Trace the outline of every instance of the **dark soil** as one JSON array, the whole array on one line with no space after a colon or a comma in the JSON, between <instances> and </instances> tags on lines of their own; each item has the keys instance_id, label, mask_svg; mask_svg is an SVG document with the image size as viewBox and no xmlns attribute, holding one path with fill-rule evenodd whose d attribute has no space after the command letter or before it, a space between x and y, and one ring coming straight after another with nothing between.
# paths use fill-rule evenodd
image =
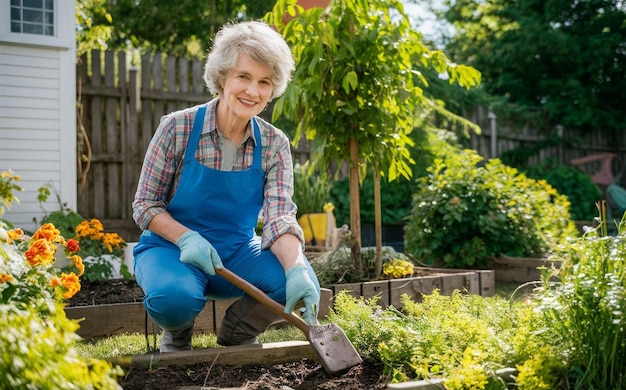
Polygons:
<instances>
[{"instance_id":1,"label":"dark soil","mask_svg":"<svg viewBox=\"0 0 626 390\"><path fill-rule=\"evenodd\" d=\"M124 390L143 390L178 389L189 385L201 389L255 389L282 390L335 389L340 390L364 389L373 390L386 388L387 380L382 374L382 368L367 361L342 374L330 376L318 362L303 359L298 361L270 366L258 365L233 366L212 364L208 362L191 365L148 368L134 367L127 370L125 376L119 379L119 383ZM68 301L68 306L82 306L99 304L142 302L143 292L134 280L117 280L101 283L91 283L82 279L81 291Z\"/></svg>"},{"instance_id":2,"label":"dark soil","mask_svg":"<svg viewBox=\"0 0 626 390\"><path fill-rule=\"evenodd\" d=\"M84 306L102 304L129 303L134 302L141 302L144 296L143 292L134 279L125 280L121 279L112 280L105 282L90 282L85 279L81 279L81 290L68 301L68 306Z\"/></svg>"},{"instance_id":3,"label":"dark soil","mask_svg":"<svg viewBox=\"0 0 626 390\"><path fill-rule=\"evenodd\" d=\"M285 390L292 389L296 390L331 389L341 390L362 389L373 390L386 388L386 380L380 373L380 368L367 363L354 367L347 372L339 376L329 376L317 362L304 359L297 361L268 367L260 365L232 366L211 366L210 362L180 367L157 368L152 370L145 368L132 368L119 383L125 389L174 389L184 386L194 386L205 389L276 389Z\"/></svg>"}]
</instances>

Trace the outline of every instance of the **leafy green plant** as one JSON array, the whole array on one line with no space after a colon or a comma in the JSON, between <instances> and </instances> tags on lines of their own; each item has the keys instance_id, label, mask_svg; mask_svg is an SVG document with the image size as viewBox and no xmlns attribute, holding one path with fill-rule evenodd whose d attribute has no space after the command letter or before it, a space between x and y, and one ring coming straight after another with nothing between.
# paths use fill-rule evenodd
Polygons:
<instances>
[{"instance_id":1,"label":"leafy green plant","mask_svg":"<svg viewBox=\"0 0 626 390\"><path fill-rule=\"evenodd\" d=\"M324 205L330 201L330 194L332 187L332 182L329 180L326 172L318 168L319 167L315 164L308 161L303 164L296 164L294 167L294 190L293 199L298 207L297 217L299 217L305 214L316 213L322 213Z\"/></svg>"},{"instance_id":2,"label":"leafy green plant","mask_svg":"<svg viewBox=\"0 0 626 390\"><path fill-rule=\"evenodd\" d=\"M539 180L541 179L545 180L561 194L567 196L571 204L570 212L572 219L579 220L590 221L594 219L597 214L596 204L602 197L602 193L587 174L578 168L570 165L565 165L559 164L553 159L546 159L542 163L534 165L524 170L528 177Z\"/></svg>"},{"instance_id":3,"label":"leafy green plant","mask_svg":"<svg viewBox=\"0 0 626 390\"><path fill-rule=\"evenodd\" d=\"M361 355L367 358L381 361L384 365L384 370L393 382L421 379L448 378L446 389L480 388L488 382L497 382L493 377L496 369L512 365L515 361L514 348L509 341L516 331L521 313L530 308L518 302L513 304L501 299L490 299L475 295L468 295L457 292L451 296L443 296L436 292L423 296L422 302L416 302L404 295L402 301L402 310L392 307L382 310L376 303L376 299L357 299L342 291L335 299L334 306L329 315L329 320L342 328ZM465 387L454 385L461 381Z\"/></svg>"},{"instance_id":4,"label":"leafy green plant","mask_svg":"<svg viewBox=\"0 0 626 390\"><path fill-rule=\"evenodd\" d=\"M456 153L436 159L427 176L423 177L413 198L413 209L407 223L405 233L405 252L413 256L422 263L431 264L442 261L446 266L462 268L486 266L489 257L502 255L528 257L545 257L557 245L578 234L569 212L570 203L565 196L561 195L545 181L530 179L516 169L506 166L496 159L485 162L474 150L460 150Z\"/></svg>"},{"instance_id":5,"label":"leafy green plant","mask_svg":"<svg viewBox=\"0 0 626 390\"><path fill-rule=\"evenodd\" d=\"M560 248L554 258L562 261L561 267L553 272L559 282L545 278L538 309L545 314L547 325L544 330L548 336L558 340L565 346L567 352L566 357L571 376L576 378L576 388L595 389L623 389L626 385L626 303L626 220L622 219L618 227L617 236L607 236L606 215L605 208L601 206L600 219L601 223L594 229L590 229L581 237Z\"/></svg>"}]
</instances>

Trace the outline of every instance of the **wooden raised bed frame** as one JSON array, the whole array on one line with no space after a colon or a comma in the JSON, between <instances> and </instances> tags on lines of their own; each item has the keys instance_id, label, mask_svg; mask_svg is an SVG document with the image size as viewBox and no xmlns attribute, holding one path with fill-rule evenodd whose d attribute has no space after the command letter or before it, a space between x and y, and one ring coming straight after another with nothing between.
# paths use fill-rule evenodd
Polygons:
<instances>
[{"instance_id":1,"label":"wooden raised bed frame","mask_svg":"<svg viewBox=\"0 0 626 390\"><path fill-rule=\"evenodd\" d=\"M370 298L380 296L378 304L384 308L390 305L401 307L400 299L403 294L407 294L417 301L421 300L422 294L430 294L437 288L442 295L451 295L455 289L483 296L492 296L495 292L494 270L465 270L416 267L416 276L408 278L335 285L322 289L319 318L324 318L332 306L333 297L341 291L347 291L356 297ZM121 334L138 333L158 334L161 330L148 318L142 301L132 303L69 307L65 307L66 317L81 320L77 334L88 340L95 340ZM196 319L195 333L218 333L227 308L235 300L209 300L204 309Z\"/></svg>"}]
</instances>

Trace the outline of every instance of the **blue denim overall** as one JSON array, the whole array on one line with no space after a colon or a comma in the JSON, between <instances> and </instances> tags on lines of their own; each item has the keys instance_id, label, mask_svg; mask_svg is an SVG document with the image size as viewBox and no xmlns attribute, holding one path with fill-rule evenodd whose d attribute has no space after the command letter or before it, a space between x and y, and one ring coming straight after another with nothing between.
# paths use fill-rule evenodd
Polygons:
<instances>
[{"instance_id":1,"label":"blue denim overall","mask_svg":"<svg viewBox=\"0 0 626 390\"><path fill-rule=\"evenodd\" d=\"M261 240L254 232L263 202L264 173L261 166L261 137L258 124L253 117L252 121L256 142L252 167L241 171L220 171L204 166L195 159L195 154L203 127L206 105L202 105L198 110L185 154L179 186L167 209L173 218L187 227L198 232L212 244L219 254L225 267L250 282L278 302L285 304L285 275L283 267L270 250L261 250ZM189 326L204 307L207 299L227 299L243 296L242 291L219 276L210 276L198 268L181 262L179 247L148 230L143 232L134 251L134 272L137 281L145 293L144 304L152 320L166 329L181 329ZM313 271L307 262L312 280L317 281Z\"/></svg>"}]
</instances>

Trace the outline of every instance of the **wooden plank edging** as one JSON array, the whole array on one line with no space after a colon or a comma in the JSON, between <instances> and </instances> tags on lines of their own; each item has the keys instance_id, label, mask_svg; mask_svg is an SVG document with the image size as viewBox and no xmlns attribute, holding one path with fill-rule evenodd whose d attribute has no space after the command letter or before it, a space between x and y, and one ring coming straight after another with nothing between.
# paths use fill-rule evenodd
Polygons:
<instances>
[{"instance_id":1,"label":"wooden plank edging","mask_svg":"<svg viewBox=\"0 0 626 390\"><path fill-rule=\"evenodd\" d=\"M206 362L207 364L238 365L255 364L272 365L290 362L306 358L312 360L319 361L319 357L307 341L288 341L281 342L201 349L195 350L164 353L157 352L148 354L120 357L108 361L123 368L136 367L164 367L172 365L181 366L198 363Z\"/></svg>"}]
</instances>

